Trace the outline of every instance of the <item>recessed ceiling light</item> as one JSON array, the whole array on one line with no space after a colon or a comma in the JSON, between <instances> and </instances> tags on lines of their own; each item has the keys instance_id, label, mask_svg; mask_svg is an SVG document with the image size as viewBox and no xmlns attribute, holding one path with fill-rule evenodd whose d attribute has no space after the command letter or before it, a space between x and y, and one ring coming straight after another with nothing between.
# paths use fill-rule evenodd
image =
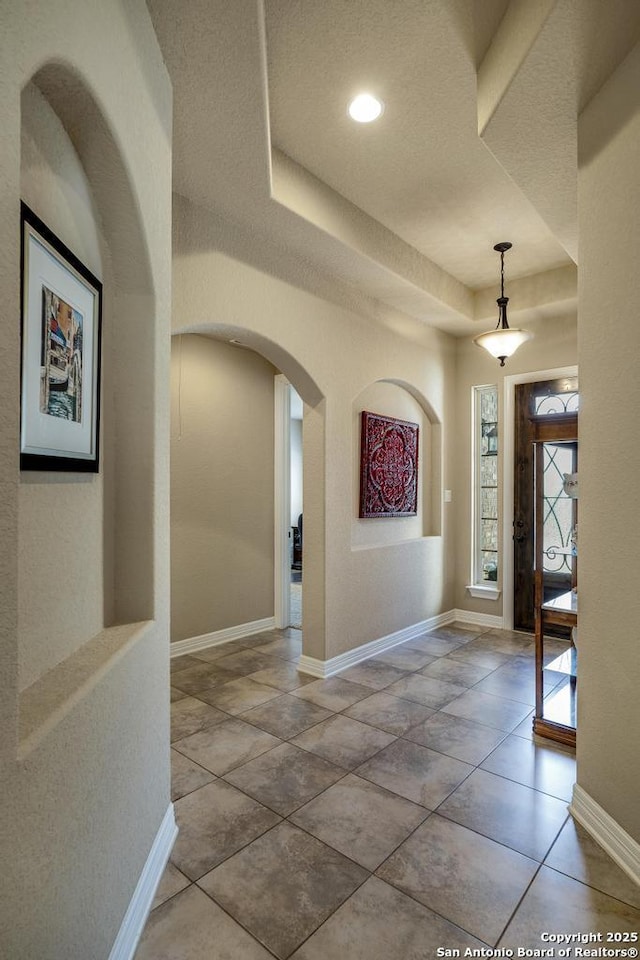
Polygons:
<instances>
[{"instance_id":1,"label":"recessed ceiling light","mask_svg":"<svg viewBox=\"0 0 640 960\"><path fill-rule=\"evenodd\" d=\"M368 123L374 121L382 114L384 107L382 101L370 94L366 93L362 93L355 97L350 103L348 108L348 112L352 119L360 123Z\"/></svg>"}]
</instances>

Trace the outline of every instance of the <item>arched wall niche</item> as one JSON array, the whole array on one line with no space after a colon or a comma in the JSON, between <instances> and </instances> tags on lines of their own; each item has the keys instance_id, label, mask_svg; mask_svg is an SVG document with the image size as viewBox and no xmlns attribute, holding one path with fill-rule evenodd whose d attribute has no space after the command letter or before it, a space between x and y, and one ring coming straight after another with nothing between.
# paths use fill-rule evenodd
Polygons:
<instances>
[{"instance_id":1,"label":"arched wall niche","mask_svg":"<svg viewBox=\"0 0 640 960\"><path fill-rule=\"evenodd\" d=\"M96 475L26 472L20 474L18 522L19 552L18 581L18 686L22 691L106 628L154 618L153 573L153 457L155 366L154 287L144 228L122 151L89 85L67 64L57 61L44 64L21 90L21 197L103 282L102 378L100 474Z\"/></svg>"},{"instance_id":2,"label":"arched wall niche","mask_svg":"<svg viewBox=\"0 0 640 960\"><path fill-rule=\"evenodd\" d=\"M353 433L353 468L351 544L353 550L382 547L426 537L440 536L442 528L441 498L442 452L441 424L430 402L418 388L404 380L390 377L377 380L369 384L354 398L352 423ZM359 518L361 459L361 414L363 410L416 423L419 429L418 474L418 510L416 517L398 517L363 519Z\"/></svg>"}]
</instances>

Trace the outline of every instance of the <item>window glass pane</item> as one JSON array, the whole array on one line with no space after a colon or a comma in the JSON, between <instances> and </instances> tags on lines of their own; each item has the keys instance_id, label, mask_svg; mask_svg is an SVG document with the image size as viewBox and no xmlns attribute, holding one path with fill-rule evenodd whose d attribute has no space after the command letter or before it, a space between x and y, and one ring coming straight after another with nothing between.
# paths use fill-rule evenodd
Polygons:
<instances>
[{"instance_id":1,"label":"window glass pane","mask_svg":"<svg viewBox=\"0 0 640 960\"><path fill-rule=\"evenodd\" d=\"M497 520L497 488L493 487L489 488L481 487L481 515L482 519L492 519Z\"/></svg>"},{"instance_id":2,"label":"window glass pane","mask_svg":"<svg viewBox=\"0 0 640 960\"><path fill-rule=\"evenodd\" d=\"M498 392L496 386L475 388L475 440L476 460L474 467L475 487L474 491L475 505L475 515L473 577L475 583L497 582L498 576L498 450L499 445L498 424Z\"/></svg>"},{"instance_id":3,"label":"window glass pane","mask_svg":"<svg viewBox=\"0 0 640 960\"><path fill-rule=\"evenodd\" d=\"M480 397L480 413L481 421L497 424L498 417L497 414L497 389L489 388L482 391Z\"/></svg>"},{"instance_id":4,"label":"window glass pane","mask_svg":"<svg viewBox=\"0 0 640 960\"><path fill-rule=\"evenodd\" d=\"M481 519L481 544L483 550L490 550L497 551L498 542L497 529L497 520L489 520Z\"/></svg>"},{"instance_id":5,"label":"window glass pane","mask_svg":"<svg viewBox=\"0 0 640 960\"><path fill-rule=\"evenodd\" d=\"M493 456L486 456L481 457L480 468L480 483L482 487L489 487L487 486L497 487L497 457Z\"/></svg>"},{"instance_id":6,"label":"window glass pane","mask_svg":"<svg viewBox=\"0 0 640 960\"><path fill-rule=\"evenodd\" d=\"M555 415L578 412L579 405L578 378L574 376L565 378L560 381L557 380L536 384L536 391L532 399L531 412L537 416Z\"/></svg>"},{"instance_id":7,"label":"window glass pane","mask_svg":"<svg viewBox=\"0 0 640 960\"><path fill-rule=\"evenodd\" d=\"M482 565L482 581L489 582L493 582L497 581L497 553L490 551L482 551L481 557Z\"/></svg>"},{"instance_id":8,"label":"window glass pane","mask_svg":"<svg viewBox=\"0 0 640 960\"><path fill-rule=\"evenodd\" d=\"M579 394L576 392L568 392L534 397L534 413L539 416L566 413L577 412L579 408Z\"/></svg>"}]
</instances>

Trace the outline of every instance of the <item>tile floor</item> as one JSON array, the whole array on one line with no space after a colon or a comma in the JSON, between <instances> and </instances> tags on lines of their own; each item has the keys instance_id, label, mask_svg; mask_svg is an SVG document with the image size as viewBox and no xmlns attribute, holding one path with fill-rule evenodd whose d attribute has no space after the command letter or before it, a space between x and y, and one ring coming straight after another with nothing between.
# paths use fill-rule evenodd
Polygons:
<instances>
[{"instance_id":1,"label":"tile floor","mask_svg":"<svg viewBox=\"0 0 640 960\"><path fill-rule=\"evenodd\" d=\"M273 631L172 660L172 796L180 832L135 957L141 960L432 960L440 947L451 950L473 947L543 948L540 932L637 932L640 928L640 890L568 815L575 772L573 753L531 737L531 720L534 696L532 640L524 635L456 624L432 631L324 681L297 673L302 638L299 630ZM555 674L552 685L566 682Z\"/></svg>"}]
</instances>

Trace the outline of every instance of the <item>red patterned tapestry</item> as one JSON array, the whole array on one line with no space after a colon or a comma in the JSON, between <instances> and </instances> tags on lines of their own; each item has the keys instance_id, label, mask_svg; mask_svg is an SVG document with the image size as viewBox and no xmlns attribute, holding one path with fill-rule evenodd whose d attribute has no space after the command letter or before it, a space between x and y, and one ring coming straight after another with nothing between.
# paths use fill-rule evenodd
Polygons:
<instances>
[{"instance_id":1,"label":"red patterned tapestry","mask_svg":"<svg viewBox=\"0 0 640 960\"><path fill-rule=\"evenodd\" d=\"M361 457L360 518L412 516L417 514L418 431L418 424L362 411L361 434Z\"/></svg>"}]
</instances>

